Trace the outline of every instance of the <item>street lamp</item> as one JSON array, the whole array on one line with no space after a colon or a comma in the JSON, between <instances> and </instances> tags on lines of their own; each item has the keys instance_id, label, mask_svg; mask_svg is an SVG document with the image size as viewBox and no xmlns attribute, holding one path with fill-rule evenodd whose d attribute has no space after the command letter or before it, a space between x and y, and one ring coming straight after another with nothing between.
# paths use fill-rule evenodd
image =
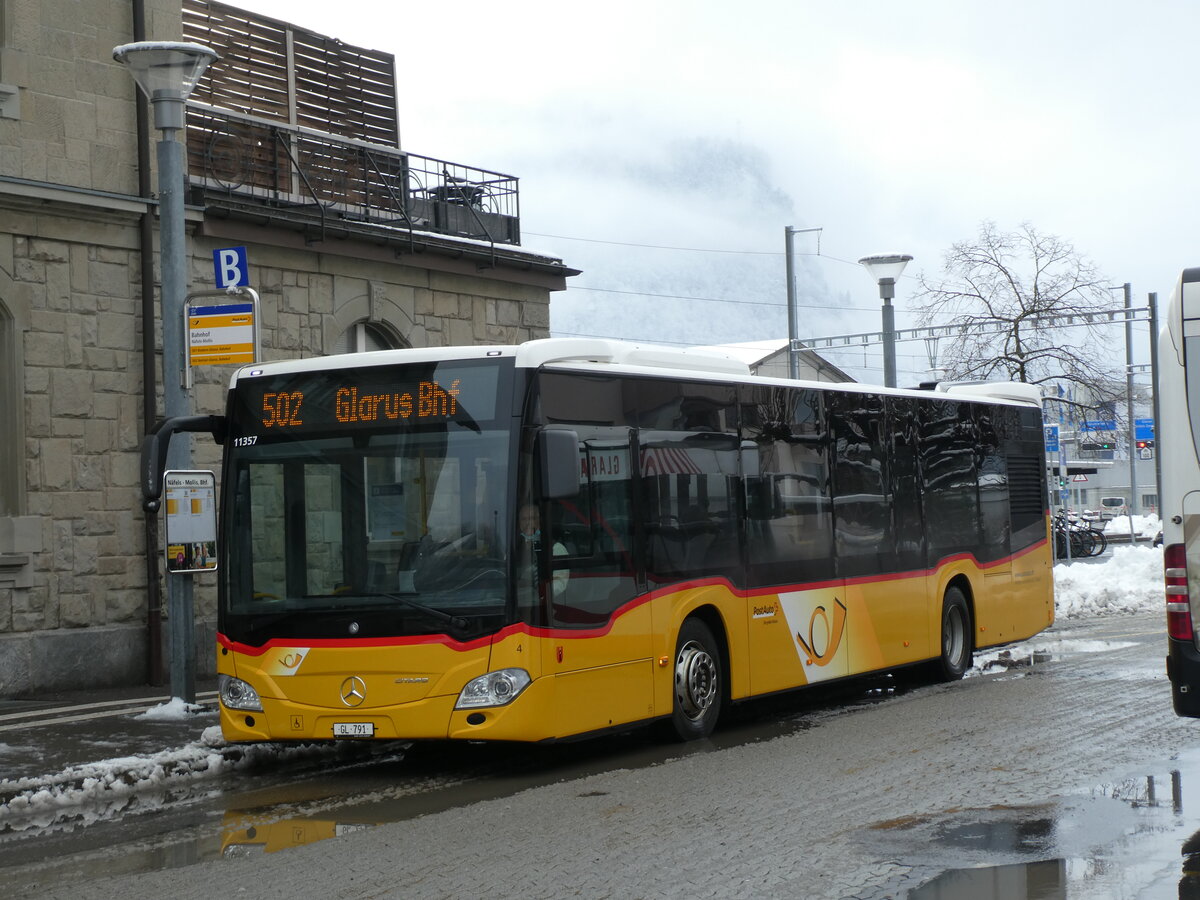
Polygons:
<instances>
[{"instance_id":1,"label":"street lamp","mask_svg":"<svg viewBox=\"0 0 1200 900\"><path fill-rule=\"evenodd\" d=\"M895 349L896 338L894 308L890 302L895 294L895 281L901 274L907 263L913 259L912 255L888 254L863 257L859 261L878 284L880 297L883 302L882 316L884 366L884 384L888 387L896 387L897 383Z\"/></svg>"},{"instance_id":2,"label":"street lamp","mask_svg":"<svg viewBox=\"0 0 1200 900\"><path fill-rule=\"evenodd\" d=\"M163 134L157 146L161 274L160 313L162 321L164 410L166 418L188 415L190 403L184 386L183 309L187 288L186 238L184 208L184 149L175 134L185 128L185 101L216 54L211 48L195 43L142 41L114 47L113 58L127 67L135 81L153 105L155 127ZM169 620L170 674L172 696L195 702L195 688L193 598L191 576L167 573L167 585ZM174 469L190 468L190 446L186 439L172 441L167 467Z\"/></svg>"}]
</instances>

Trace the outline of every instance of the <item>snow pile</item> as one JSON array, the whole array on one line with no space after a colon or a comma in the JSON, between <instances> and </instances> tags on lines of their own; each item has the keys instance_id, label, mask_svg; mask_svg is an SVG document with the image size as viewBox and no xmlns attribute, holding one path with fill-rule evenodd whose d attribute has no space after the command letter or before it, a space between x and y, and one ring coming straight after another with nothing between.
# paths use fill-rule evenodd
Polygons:
<instances>
[{"instance_id":1,"label":"snow pile","mask_svg":"<svg viewBox=\"0 0 1200 900\"><path fill-rule=\"evenodd\" d=\"M1139 537L1151 540L1162 530L1162 523L1158 516L1154 515L1141 516L1135 514L1132 519L1135 530ZM1106 535L1115 535L1128 536L1130 532L1130 516L1119 516L1105 523L1103 530Z\"/></svg>"},{"instance_id":2,"label":"snow pile","mask_svg":"<svg viewBox=\"0 0 1200 900\"><path fill-rule=\"evenodd\" d=\"M181 698L177 697L151 708L133 717L138 720L165 722L184 721L193 716L206 712L205 707L195 704L190 704Z\"/></svg>"},{"instance_id":3,"label":"snow pile","mask_svg":"<svg viewBox=\"0 0 1200 900\"><path fill-rule=\"evenodd\" d=\"M110 817L136 806L142 810L162 806L176 791L192 788L198 781L211 778L230 768L236 761L224 747L219 726L205 728L199 740L179 749L167 750L145 756L120 757L72 767L53 775L30 778L0 780L0 831L45 828L68 821L88 822Z\"/></svg>"},{"instance_id":4,"label":"snow pile","mask_svg":"<svg viewBox=\"0 0 1200 900\"><path fill-rule=\"evenodd\" d=\"M0 780L0 834L31 829L63 829L128 814L148 812L185 799L204 796L215 789L211 781L232 772L252 773L259 768L275 768L284 762L302 771L305 766L324 769L333 764L396 752L397 743L347 742L312 744L273 744L231 745L224 742L219 725L206 727L198 739L181 747L148 754L120 757L70 767L56 774ZM158 715L179 715L175 700L149 711Z\"/></svg>"},{"instance_id":5,"label":"snow pile","mask_svg":"<svg viewBox=\"0 0 1200 900\"><path fill-rule=\"evenodd\" d=\"M1162 549L1140 544L1113 547L1110 559L1098 564L1077 563L1070 565L1058 565L1054 567L1056 616L1065 619L1091 618L1117 614L1164 611L1163 558Z\"/></svg>"}]
</instances>

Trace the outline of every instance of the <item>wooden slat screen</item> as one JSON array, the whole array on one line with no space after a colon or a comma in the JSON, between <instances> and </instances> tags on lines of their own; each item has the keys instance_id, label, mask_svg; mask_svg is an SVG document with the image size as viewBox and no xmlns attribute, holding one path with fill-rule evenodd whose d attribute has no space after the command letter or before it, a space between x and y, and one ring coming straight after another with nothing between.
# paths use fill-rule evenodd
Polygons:
<instances>
[{"instance_id":1,"label":"wooden slat screen","mask_svg":"<svg viewBox=\"0 0 1200 900\"><path fill-rule=\"evenodd\" d=\"M394 55L361 48L260 15L211 0L183 0L184 39L211 46L221 57L209 67L191 98L210 105L341 136L393 147L399 147Z\"/></svg>"}]
</instances>

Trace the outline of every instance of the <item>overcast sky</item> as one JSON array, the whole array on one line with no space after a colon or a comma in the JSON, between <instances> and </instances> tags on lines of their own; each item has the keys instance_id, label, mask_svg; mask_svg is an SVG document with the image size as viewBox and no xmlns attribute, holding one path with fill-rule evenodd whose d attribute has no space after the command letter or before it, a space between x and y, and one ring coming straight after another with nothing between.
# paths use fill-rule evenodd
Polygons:
<instances>
[{"instance_id":1,"label":"overcast sky","mask_svg":"<svg viewBox=\"0 0 1200 900\"><path fill-rule=\"evenodd\" d=\"M1200 263L1196 219L1197 61L1200 3L1014 0L1001 4L956 0L736 3L610 0L603 4L458 0L453 4L296 0L237 0L234 4L397 57L401 145L409 151L519 176L523 243L585 271L552 300L552 331L698 344L786 337L784 227L823 229L794 239L799 258L800 334L819 337L879 328L878 290L855 260L870 253L903 252L915 256L905 275L940 272L943 252L954 242L972 238L986 219L1009 231L1024 222L1068 240L1117 284L1131 281L1137 306L1154 290L1164 305L1181 268ZM882 381L879 349L831 356L861 380ZM923 342L899 346L900 383L914 383L928 366ZM897 287L898 326L916 324L904 314L908 276Z\"/></svg>"}]
</instances>

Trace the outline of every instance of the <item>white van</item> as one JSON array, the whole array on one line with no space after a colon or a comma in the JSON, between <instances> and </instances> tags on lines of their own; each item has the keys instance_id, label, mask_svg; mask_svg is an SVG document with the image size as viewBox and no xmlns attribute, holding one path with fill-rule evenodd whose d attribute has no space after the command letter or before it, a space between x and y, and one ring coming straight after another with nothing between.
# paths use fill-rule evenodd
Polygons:
<instances>
[{"instance_id":1,"label":"white van","mask_svg":"<svg viewBox=\"0 0 1200 900\"><path fill-rule=\"evenodd\" d=\"M1124 497L1103 497L1100 502L1101 506L1101 517L1106 520L1126 515L1127 513L1126 501Z\"/></svg>"}]
</instances>

